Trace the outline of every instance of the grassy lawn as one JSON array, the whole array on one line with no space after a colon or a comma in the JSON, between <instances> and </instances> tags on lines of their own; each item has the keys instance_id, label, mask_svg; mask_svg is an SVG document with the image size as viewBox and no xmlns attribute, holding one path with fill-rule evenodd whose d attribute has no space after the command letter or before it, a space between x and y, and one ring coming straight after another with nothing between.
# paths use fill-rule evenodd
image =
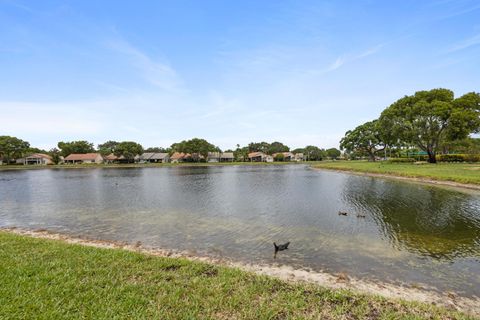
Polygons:
<instances>
[{"instance_id":1,"label":"grassy lawn","mask_svg":"<svg viewBox=\"0 0 480 320\"><path fill-rule=\"evenodd\" d=\"M174 319L281 319L304 318L327 319L472 319L459 313L425 304L410 303L356 294L346 291L333 291L306 284L291 284L267 277L255 275L238 270L175 258L162 258L121 250L104 249L68 244L60 241L30 238L0 231L0 319L69 319L76 318L99 319L135 319L139 318Z\"/></svg>"},{"instance_id":2,"label":"grassy lawn","mask_svg":"<svg viewBox=\"0 0 480 320\"><path fill-rule=\"evenodd\" d=\"M443 180L461 183L476 184L480 184L480 164L447 163L429 164L419 164L421 165L406 163L390 163L382 161L373 162L361 161L337 161L333 162L316 163L313 167L320 168L360 172L384 174L407 177L427 178L434 180Z\"/></svg>"}]
</instances>

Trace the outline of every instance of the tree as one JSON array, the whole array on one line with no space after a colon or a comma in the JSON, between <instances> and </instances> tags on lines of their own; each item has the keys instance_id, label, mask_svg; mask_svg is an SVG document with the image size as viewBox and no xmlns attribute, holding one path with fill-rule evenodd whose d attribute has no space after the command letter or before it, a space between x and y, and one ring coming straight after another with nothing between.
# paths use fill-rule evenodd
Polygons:
<instances>
[{"instance_id":1,"label":"tree","mask_svg":"<svg viewBox=\"0 0 480 320\"><path fill-rule=\"evenodd\" d=\"M268 153L269 147L270 149L270 144L266 142L261 142L259 143L255 142L251 142L250 144L249 142L248 148L249 152L259 152Z\"/></svg>"},{"instance_id":2,"label":"tree","mask_svg":"<svg viewBox=\"0 0 480 320\"><path fill-rule=\"evenodd\" d=\"M234 152L234 156L237 161L246 161L246 160L248 157L249 150L248 147L244 147L240 148L240 147L237 143L237 148Z\"/></svg>"},{"instance_id":3,"label":"tree","mask_svg":"<svg viewBox=\"0 0 480 320\"><path fill-rule=\"evenodd\" d=\"M58 164L60 161L61 160L60 156L60 151L56 148L52 148L49 152L49 153L52 158L52 160L54 164Z\"/></svg>"},{"instance_id":4,"label":"tree","mask_svg":"<svg viewBox=\"0 0 480 320\"><path fill-rule=\"evenodd\" d=\"M190 153L194 161L200 161L200 155L205 158L208 156L208 152L221 152L220 148L210 143L204 139L192 138L194 139L181 141L182 142L172 144L171 148L172 152L177 152Z\"/></svg>"},{"instance_id":5,"label":"tree","mask_svg":"<svg viewBox=\"0 0 480 320\"><path fill-rule=\"evenodd\" d=\"M340 148L349 152L364 153L368 155L371 161L375 161L375 156L377 152L385 150L386 144L382 138L382 132L378 120L373 120L375 121L370 121L358 126L353 130L347 131L344 137L340 142Z\"/></svg>"},{"instance_id":6,"label":"tree","mask_svg":"<svg viewBox=\"0 0 480 320\"><path fill-rule=\"evenodd\" d=\"M71 142L58 142L58 147L61 151L61 155L63 156L67 156L74 153L88 153L95 152L94 145L94 144L87 141L73 141Z\"/></svg>"},{"instance_id":7,"label":"tree","mask_svg":"<svg viewBox=\"0 0 480 320\"><path fill-rule=\"evenodd\" d=\"M5 161L8 164L14 159L23 157L30 147L29 143L18 138L10 136L0 136L0 155L1 159Z\"/></svg>"},{"instance_id":8,"label":"tree","mask_svg":"<svg viewBox=\"0 0 480 320\"><path fill-rule=\"evenodd\" d=\"M380 119L381 122L390 121L394 134L404 142L414 144L427 153L429 163L436 163L436 155L442 145L446 141L451 141L466 138L471 132L478 132L480 125L480 94L472 92L455 99L453 91L446 89L435 89L428 91L420 91L411 96L405 96L394 103L382 112Z\"/></svg>"},{"instance_id":9,"label":"tree","mask_svg":"<svg viewBox=\"0 0 480 320\"><path fill-rule=\"evenodd\" d=\"M117 146L118 146L119 142L110 140L102 144L99 144L98 147L98 151L103 155L108 155L114 153Z\"/></svg>"},{"instance_id":10,"label":"tree","mask_svg":"<svg viewBox=\"0 0 480 320\"><path fill-rule=\"evenodd\" d=\"M326 157L326 152L318 147L310 145L304 148L304 157L305 155L307 161L319 161L324 160L322 159Z\"/></svg>"},{"instance_id":11,"label":"tree","mask_svg":"<svg viewBox=\"0 0 480 320\"><path fill-rule=\"evenodd\" d=\"M144 150L145 152L154 153L167 153L167 149L160 147L150 147Z\"/></svg>"},{"instance_id":12,"label":"tree","mask_svg":"<svg viewBox=\"0 0 480 320\"><path fill-rule=\"evenodd\" d=\"M329 148L331 149L327 149L326 152L327 156L331 158L332 159L337 159L341 154L340 150L339 150L335 148Z\"/></svg>"},{"instance_id":13,"label":"tree","mask_svg":"<svg viewBox=\"0 0 480 320\"><path fill-rule=\"evenodd\" d=\"M143 153L143 147L139 144L135 142L129 141L119 142L115 149L114 154L119 157L123 156L127 162L133 162L135 158L136 155L139 155Z\"/></svg>"},{"instance_id":14,"label":"tree","mask_svg":"<svg viewBox=\"0 0 480 320\"><path fill-rule=\"evenodd\" d=\"M267 154L272 154L277 153L286 152L290 151L290 148L282 143L280 142L272 142L267 149Z\"/></svg>"},{"instance_id":15,"label":"tree","mask_svg":"<svg viewBox=\"0 0 480 320\"><path fill-rule=\"evenodd\" d=\"M283 162L285 159L285 157L283 153L277 153L274 158L275 161L279 161Z\"/></svg>"}]
</instances>

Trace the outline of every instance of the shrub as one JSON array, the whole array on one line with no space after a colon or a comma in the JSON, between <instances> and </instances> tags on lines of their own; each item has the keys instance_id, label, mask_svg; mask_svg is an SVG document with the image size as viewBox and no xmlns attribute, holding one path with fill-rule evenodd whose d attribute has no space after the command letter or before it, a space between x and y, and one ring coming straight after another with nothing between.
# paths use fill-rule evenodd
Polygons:
<instances>
[{"instance_id":1,"label":"shrub","mask_svg":"<svg viewBox=\"0 0 480 320\"><path fill-rule=\"evenodd\" d=\"M412 158L390 158L389 157L388 162L393 163L412 163L416 161L416 159Z\"/></svg>"},{"instance_id":2,"label":"shrub","mask_svg":"<svg viewBox=\"0 0 480 320\"><path fill-rule=\"evenodd\" d=\"M438 155L437 157L437 161L444 162L479 162L480 160L480 155L478 154L444 154L442 155Z\"/></svg>"}]
</instances>

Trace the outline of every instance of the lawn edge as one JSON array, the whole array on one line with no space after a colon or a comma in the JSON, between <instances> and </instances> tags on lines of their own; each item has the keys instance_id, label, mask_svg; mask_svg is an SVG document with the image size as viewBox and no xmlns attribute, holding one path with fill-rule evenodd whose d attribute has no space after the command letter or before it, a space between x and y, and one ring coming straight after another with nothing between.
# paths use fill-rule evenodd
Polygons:
<instances>
[{"instance_id":1,"label":"lawn edge","mask_svg":"<svg viewBox=\"0 0 480 320\"><path fill-rule=\"evenodd\" d=\"M11 227L9 228L0 228L0 232L41 239L64 242L71 245L77 245L114 250L122 250L159 257L177 259L186 259L190 261L206 263L228 268L234 268L242 271L275 278L290 283L302 283L311 284L337 291L346 290L352 293L393 300L427 304L443 307L449 310L458 311L474 317L480 317L480 298L473 298L461 297L449 292L440 293L416 286L400 285L362 280L342 273L336 274L299 269L280 265L275 266L243 263L226 259L200 256L187 251L181 251L166 249L144 247L141 243L131 244L125 242L100 240L82 237L76 237L65 234L53 232L44 229L30 230Z\"/></svg>"}]
</instances>

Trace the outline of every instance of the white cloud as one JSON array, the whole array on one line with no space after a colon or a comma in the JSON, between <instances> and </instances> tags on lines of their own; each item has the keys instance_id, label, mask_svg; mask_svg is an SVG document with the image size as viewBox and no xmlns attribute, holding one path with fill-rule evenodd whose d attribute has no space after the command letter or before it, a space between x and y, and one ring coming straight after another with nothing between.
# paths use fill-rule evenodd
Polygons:
<instances>
[{"instance_id":1,"label":"white cloud","mask_svg":"<svg viewBox=\"0 0 480 320\"><path fill-rule=\"evenodd\" d=\"M457 43L447 50L447 53L451 53L466 49L480 44L480 34L474 36L464 40Z\"/></svg>"},{"instance_id":2,"label":"white cloud","mask_svg":"<svg viewBox=\"0 0 480 320\"><path fill-rule=\"evenodd\" d=\"M107 42L108 47L117 53L122 54L128 57L131 64L140 71L145 80L146 80L151 84L163 90L176 92L181 90L181 81L179 76L175 70L166 62L157 61L150 57L139 49L135 47L129 42L121 37L118 37Z\"/></svg>"}]
</instances>

